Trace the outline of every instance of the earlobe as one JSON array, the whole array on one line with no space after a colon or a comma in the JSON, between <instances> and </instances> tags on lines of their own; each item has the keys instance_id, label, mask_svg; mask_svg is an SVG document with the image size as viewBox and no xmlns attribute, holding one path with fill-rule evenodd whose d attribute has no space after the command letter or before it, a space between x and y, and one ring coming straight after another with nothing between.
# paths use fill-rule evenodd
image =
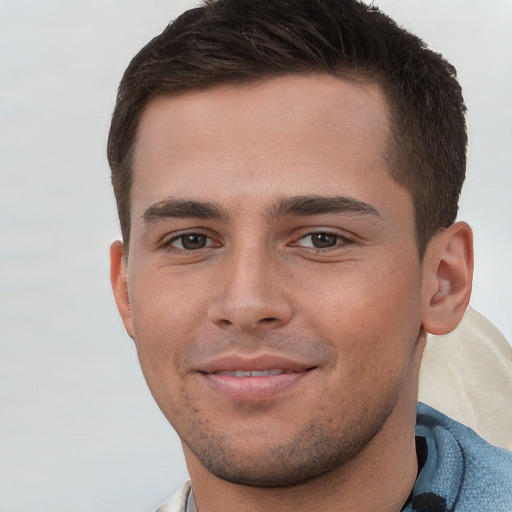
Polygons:
<instances>
[{"instance_id":1,"label":"earlobe","mask_svg":"<svg viewBox=\"0 0 512 512\"><path fill-rule=\"evenodd\" d=\"M428 333L439 335L448 333L456 328L463 316L468 306L471 293L473 270L473 240L471 228L465 222L457 222L434 237L429 244L424 261L424 275L422 304L423 326Z\"/></svg>"},{"instance_id":2,"label":"earlobe","mask_svg":"<svg viewBox=\"0 0 512 512\"><path fill-rule=\"evenodd\" d=\"M127 275L125 267L123 245L121 241L114 241L110 248L110 254L111 264L110 273L111 283L118 310L121 316L126 330L129 336L133 339L134 337L132 313L128 291L127 280Z\"/></svg>"}]
</instances>

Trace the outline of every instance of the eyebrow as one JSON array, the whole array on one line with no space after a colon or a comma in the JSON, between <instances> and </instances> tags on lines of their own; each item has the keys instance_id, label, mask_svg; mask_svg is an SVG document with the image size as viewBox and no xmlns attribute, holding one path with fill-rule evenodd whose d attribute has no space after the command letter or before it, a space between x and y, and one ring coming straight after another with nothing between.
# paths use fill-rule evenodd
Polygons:
<instances>
[{"instance_id":1,"label":"eyebrow","mask_svg":"<svg viewBox=\"0 0 512 512\"><path fill-rule=\"evenodd\" d=\"M153 222L168 218L198 218L202 219L217 218L222 218L222 213L220 207L214 203L189 200L182 200L171 198L156 203L147 208L141 218L147 222Z\"/></svg>"},{"instance_id":2,"label":"eyebrow","mask_svg":"<svg viewBox=\"0 0 512 512\"><path fill-rule=\"evenodd\" d=\"M380 218L382 217L375 207L369 204L349 197L341 196L328 196L306 195L280 199L275 202L269 212L272 217L295 216L311 216L325 214L331 214L368 215Z\"/></svg>"},{"instance_id":3,"label":"eyebrow","mask_svg":"<svg viewBox=\"0 0 512 512\"><path fill-rule=\"evenodd\" d=\"M330 196L304 195L278 199L271 206L268 212L271 217L276 218L288 216L312 216L326 214L369 215L381 219L380 213L370 204L346 196ZM149 206L141 218L146 222L154 222L168 218L184 218L219 219L224 217L221 207L217 203L169 198Z\"/></svg>"}]
</instances>

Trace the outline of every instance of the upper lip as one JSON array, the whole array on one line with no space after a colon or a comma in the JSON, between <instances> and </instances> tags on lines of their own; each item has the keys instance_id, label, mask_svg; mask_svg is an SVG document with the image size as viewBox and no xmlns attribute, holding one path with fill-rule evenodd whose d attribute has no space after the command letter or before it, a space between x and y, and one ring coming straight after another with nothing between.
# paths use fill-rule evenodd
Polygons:
<instances>
[{"instance_id":1,"label":"upper lip","mask_svg":"<svg viewBox=\"0 0 512 512\"><path fill-rule=\"evenodd\" d=\"M256 356L236 354L229 354L214 358L204 362L197 367L197 371L204 373L211 373L231 371L261 371L273 369L278 369L290 372L303 372L316 367L316 365L284 356L278 355L265 354Z\"/></svg>"}]
</instances>

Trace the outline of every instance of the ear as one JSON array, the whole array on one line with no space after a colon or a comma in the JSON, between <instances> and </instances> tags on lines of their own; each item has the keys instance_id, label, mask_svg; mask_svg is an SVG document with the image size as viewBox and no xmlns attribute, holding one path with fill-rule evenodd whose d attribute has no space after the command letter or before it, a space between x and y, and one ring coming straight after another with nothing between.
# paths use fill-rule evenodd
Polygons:
<instances>
[{"instance_id":1,"label":"ear","mask_svg":"<svg viewBox=\"0 0 512 512\"><path fill-rule=\"evenodd\" d=\"M132 313L128 291L127 274L125 267L123 245L121 241L116 241L111 244L110 251L111 266L110 273L111 283L118 310L121 316L126 330L129 336L133 339L134 335Z\"/></svg>"},{"instance_id":2,"label":"ear","mask_svg":"<svg viewBox=\"0 0 512 512\"><path fill-rule=\"evenodd\" d=\"M465 222L457 222L437 235L430 241L426 251L423 264L422 315L424 329L429 333L439 335L448 333L455 329L461 320L468 306L471 293L473 270L473 237L471 228Z\"/></svg>"}]
</instances>

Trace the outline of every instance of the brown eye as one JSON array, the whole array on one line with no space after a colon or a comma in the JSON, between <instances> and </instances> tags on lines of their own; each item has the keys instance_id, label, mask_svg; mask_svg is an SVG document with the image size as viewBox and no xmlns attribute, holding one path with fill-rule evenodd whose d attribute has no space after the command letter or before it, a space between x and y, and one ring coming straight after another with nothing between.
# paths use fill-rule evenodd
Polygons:
<instances>
[{"instance_id":1,"label":"brown eye","mask_svg":"<svg viewBox=\"0 0 512 512\"><path fill-rule=\"evenodd\" d=\"M203 234L199 233L190 233L182 235L172 240L170 245L178 249L188 250L189 251L198 250L211 245L211 241L209 237Z\"/></svg>"},{"instance_id":2,"label":"brown eye","mask_svg":"<svg viewBox=\"0 0 512 512\"><path fill-rule=\"evenodd\" d=\"M319 231L305 235L298 240L294 245L308 249L322 250L334 248L344 248L344 247L352 244L352 241L337 233L326 231Z\"/></svg>"},{"instance_id":3,"label":"brown eye","mask_svg":"<svg viewBox=\"0 0 512 512\"><path fill-rule=\"evenodd\" d=\"M327 248L335 246L339 241L340 237L334 234L330 233L325 233L319 232L321 233L315 233L310 236L312 246L319 249Z\"/></svg>"}]
</instances>

